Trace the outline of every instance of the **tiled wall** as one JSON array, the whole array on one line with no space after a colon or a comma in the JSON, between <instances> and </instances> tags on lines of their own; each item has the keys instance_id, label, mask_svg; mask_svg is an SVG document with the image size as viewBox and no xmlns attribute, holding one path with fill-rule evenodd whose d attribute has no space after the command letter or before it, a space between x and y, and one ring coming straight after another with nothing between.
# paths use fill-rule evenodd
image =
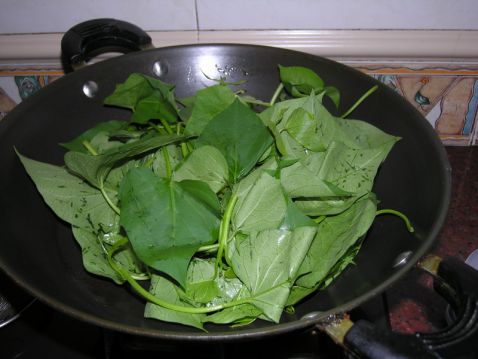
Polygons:
<instances>
[{"instance_id":1,"label":"tiled wall","mask_svg":"<svg viewBox=\"0 0 478 359\"><path fill-rule=\"evenodd\" d=\"M84 0L81 1L59 0L40 1L35 0L1 0L0 5L0 34L13 33L31 33L64 32L74 24L93 18L110 17L129 21L148 31L194 30L285 29L415 29L446 29L453 30L478 29L477 13L478 7L476 0L410 0L392 1L360 0L243 0L239 1L227 0Z\"/></svg>"},{"instance_id":2,"label":"tiled wall","mask_svg":"<svg viewBox=\"0 0 478 359\"><path fill-rule=\"evenodd\" d=\"M367 63L362 61L359 63L347 62L348 65L353 66L385 83L407 99L433 126L444 143L448 145L478 145L478 65L443 65L419 63L392 65L373 62ZM38 66L2 66L0 70L0 119L6 115L15 105L42 87L63 75L61 69Z\"/></svg>"}]
</instances>

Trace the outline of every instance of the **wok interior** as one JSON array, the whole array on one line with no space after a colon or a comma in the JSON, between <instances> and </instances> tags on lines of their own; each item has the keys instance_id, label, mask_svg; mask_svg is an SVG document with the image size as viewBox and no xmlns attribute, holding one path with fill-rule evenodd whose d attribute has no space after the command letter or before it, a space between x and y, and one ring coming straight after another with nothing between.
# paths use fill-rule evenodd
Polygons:
<instances>
[{"instance_id":1,"label":"wok interior","mask_svg":"<svg viewBox=\"0 0 478 359\"><path fill-rule=\"evenodd\" d=\"M415 235L409 234L401 221L396 218L379 217L368 234L354 266L350 266L329 288L312 296L296 307L295 314L284 314L280 326L260 320L246 327L233 329L223 326L208 326L208 335L187 327L143 318L144 303L125 287L86 273L81 262L81 254L67 225L58 220L43 202L15 155L14 146L23 154L37 160L61 164L64 151L57 145L76 136L97 122L113 119L128 119L129 112L103 106L102 99L113 91L115 84L124 81L131 72L140 72L154 76L153 64L159 60L163 71L162 80L175 84L178 97L192 95L197 89L215 83L205 77L225 75L228 81L247 80L240 88L246 88L250 95L268 101L278 84L277 65L300 65L314 69L329 84L341 90L341 105L336 114L342 113L364 93L377 82L357 71L331 61L295 52L261 47L232 45L202 45L159 49L126 55L85 68L56 81L20 105L0 123L0 162L4 170L0 180L1 217L0 266L20 284L53 306L94 323L140 334L175 337L226 336L296 328L303 326L297 319L310 312L349 309L376 294L413 264L393 268L394 260L405 251L412 251L412 263L427 251L438 231L446 211L449 193L449 172L443 149L431 127L406 101L383 85L350 116L367 121L389 133L401 137L380 170L374 188L380 201L379 208L392 208L404 212L412 221L417 231ZM93 99L83 95L82 88L86 80L98 83L98 94Z\"/></svg>"}]
</instances>

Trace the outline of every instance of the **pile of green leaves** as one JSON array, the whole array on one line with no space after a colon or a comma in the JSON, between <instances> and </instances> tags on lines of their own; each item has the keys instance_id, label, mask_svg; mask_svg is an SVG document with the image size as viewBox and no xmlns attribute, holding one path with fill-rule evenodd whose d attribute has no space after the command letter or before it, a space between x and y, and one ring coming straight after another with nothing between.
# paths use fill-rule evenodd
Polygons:
<instances>
[{"instance_id":1,"label":"pile of green leaves","mask_svg":"<svg viewBox=\"0 0 478 359\"><path fill-rule=\"evenodd\" d=\"M129 121L111 121L100 123L62 146L69 150L64 156L65 166L55 166L18 155L46 202L61 219L71 224L74 236L81 248L85 269L96 275L107 277L119 284L127 282L146 299L145 317L203 328L204 323L246 324L258 319L278 322L285 308L292 307L310 293L325 287L351 263L377 213L377 200L372 191L373 181L378 168L398 139L363 121L333 116L322 103L326 96L337 106L341 97L335 87L327 87L316 73L306 67L279 67L280 85L268 103L234 91L223 81L198 91L193 97L182 99L175 98L174 86L141 74L133 74L103 101L107 105L131 109L132 115Z\"/></svg>"}]
</instances>

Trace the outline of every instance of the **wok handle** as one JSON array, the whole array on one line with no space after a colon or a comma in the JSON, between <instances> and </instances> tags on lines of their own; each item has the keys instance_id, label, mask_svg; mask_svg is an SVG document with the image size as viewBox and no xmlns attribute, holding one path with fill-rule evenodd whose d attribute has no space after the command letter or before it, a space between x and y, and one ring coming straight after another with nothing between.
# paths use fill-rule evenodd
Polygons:
<instances>
[{"instance_id":1,"label":"wok handle","mask_svg":"<svg viewBox=\"0 0 478 359\"><path fill-rule=\"evenodd\" d=\"M431 333L417 333L410 335L396 333L377 328L374 324L364 321L353 323L346 317L335 318L324 324L319 322L319 328L325 331L337 342L361 358L379 359L386 358L396 359L421 358L443 358L476 357L478 350L478 271L458 259L449 257L444 259L434 256L428 256L418 264L419 268L423 269L434 276L434 290L448 302L453 311L452 322L445 328L439 331Z\"/></svg>"},{"instance_id":2,"label":"wok handle","mask_svg":"<svg viewBox=\"0 0 478 359\"><path fill-rule=\"evenodd\" d=\"M87 21L76 25L67 31L64 35L61 41L62 60L65 71L69 72L83 66L92 58L100 54L108 52L118 52L125 53L147 49L153 47L150 36L143 30L135 25L124 21L108 18L101 18Z\"/></svg>"}]
</instances>

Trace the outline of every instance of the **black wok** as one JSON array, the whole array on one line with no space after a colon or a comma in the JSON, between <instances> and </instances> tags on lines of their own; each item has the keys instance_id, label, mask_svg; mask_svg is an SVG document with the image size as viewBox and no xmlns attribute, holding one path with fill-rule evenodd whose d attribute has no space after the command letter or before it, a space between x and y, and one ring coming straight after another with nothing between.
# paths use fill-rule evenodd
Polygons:
<instances>
[{"instance_id":1,"label":"black wok","mask_svg":"<svg viewBox=\"0 0 478 359\"><path fill-rule=\"evenodd\" d=\"M20 285L42 301L72 316L103 327L151 337L186 340L228 340L253 338L311 327L327 315L350 310L383 291L412 267L430 248L444 220L450 197L450 169L443 146L431 126L405 99L372 78L354 69L324 58L282 49L247 45L207 44L161 48L131 53L81 68L57 80L20 104L0 124L0 162L2 169L0 180L0 267ZM212 83L204 74L213 77L225 76L228 81L247 80L242 87L251 95L260 99L269 100L278 83L277 64L306 66L316 71L327 83L341 90L341 103L337 113L342 113L375 84L380 88L353 113L353 117L367 121L391 134L402 137L379 171L374 189L378 196L381 208L393 208L406 213L413 222L416 232L411 235L399 219L382 216L376 219L356 260L330 287L308 298L298 305L294 314L283 314L281 323L275 324L259 320L247 326L236 328L211 325L205 333L188 327L143 318L144 302L126 288L89 274L83 269L80 250L73 238L69 227L58 219L43 202L15 154L14 147L23 154L37 160L61 164L64 152L57 144L73 138L99 121L129 118L130 112L101 105L103 99L132 72L141 72L175 84L178 97L191 95L197 90ZM397 262L408 253L407 261ZM85 95L84 86L92 90Z\"/></svg>"}]
</instances>

